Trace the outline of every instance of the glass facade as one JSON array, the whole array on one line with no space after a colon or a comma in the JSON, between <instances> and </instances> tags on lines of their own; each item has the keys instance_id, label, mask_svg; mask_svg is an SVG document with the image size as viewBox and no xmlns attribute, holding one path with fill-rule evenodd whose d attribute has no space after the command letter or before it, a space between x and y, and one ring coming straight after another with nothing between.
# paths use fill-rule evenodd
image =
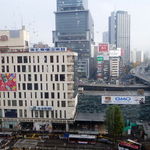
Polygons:
<instances>
[{"instance_id":1,"label":"glass facade","mask_svg":"<svg viewBox=\"0 0 150 150\"><path fill-rule=\"evenodd\" d=\"M87 1L88 0L57 0L57 11L61 11L76 10L82 10L87 9L87 4L88 6Z\"/></svg>"},{"instance_id":2,"label":"glass facade","mask_svg":"<svg viewBox=\"0 0 150 150\"><path fill-rule=\"evenodd\" d=\"M87 0L57 0L57 12L55 13L56 17L56 31L53 32L53 43L54 41L56 47L65 47L69 48L78 53L78 54L80 61L84 60L85 59L89 59L91 54L91 45L94 40L94 27L93 20L89 11L88 9L87 11ZM85 72L88 72L86 69ZM88 68L89 70L89 67L85 67Z\"/></svg>"}]
</instances>

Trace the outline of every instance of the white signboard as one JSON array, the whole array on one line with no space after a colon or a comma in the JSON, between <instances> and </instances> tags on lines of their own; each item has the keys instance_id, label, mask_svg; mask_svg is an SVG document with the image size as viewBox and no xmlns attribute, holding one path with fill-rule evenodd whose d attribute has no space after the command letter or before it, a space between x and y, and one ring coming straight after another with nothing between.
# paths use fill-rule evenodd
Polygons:
<instances>
[{"instance_id":1,"label":"white signboard","mask_svg":"<svg viewBox=\"0 0 150 150\"><path fill-rule=\"evenodd\" d=\"M63 51L67 51L67 48L63 47L52 47L50 48L33 48L29 49L29 52L55 52L59 51L59 52Z\"/></svg>"},{"instance_id":2,"label":"white signboard","mask_svg":"<svg viewBox=\"0 0 150 150\"><path fill-rule=\"evenodd\" d=\"M117 57L121 56L121 49L118 48L117 50L110 50L109 52L109 56L112 57Z\"/></svg>"},{"instance_id":3,"label":"white signboard","mask_svg":"<svg viewBox=\"0 0 150 150\"><path fill-rule=\"evenodd\" d=\"M145 102L145 96L102 96L102 104L134 104L132 105L140 104L144 104Z\"/></svg>"}]
</instances>

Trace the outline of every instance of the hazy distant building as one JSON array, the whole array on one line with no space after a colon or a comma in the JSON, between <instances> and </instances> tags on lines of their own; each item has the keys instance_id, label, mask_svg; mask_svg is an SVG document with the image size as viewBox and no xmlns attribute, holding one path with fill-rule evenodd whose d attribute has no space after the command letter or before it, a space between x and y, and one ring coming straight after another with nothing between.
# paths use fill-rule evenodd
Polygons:
<instances>
[{"instance_id":1,"label":"hazy distant building","mask_svg":"<svg viewBox=\"0 0 150 150\"><path fill-rule=\"evenodd\" d=\"M144 55L143 51L136 51L136 62L140 63L144 62Z\"/></svg>"},{"instance_id":2,"label":"hazy distant building","mask_svg":"<svg viewBox=\"0 0 150 150\"><path fill-rule=\"evenodd\" d=\"M108 32L103 32L103 37L102 42L104 43L108 43L109 41L109 37Z\"/></svg>"},{"instance_id":3,"label":"hazy distant building","mask_svg":"<svg viewBox=\"0 0 150 150\"><path fill-rule=\"evenodd\" d=\"M88 4L87 0L57 0L57 12L55 12L56 20L56 31L53 32L53 43L54 41L56 47L65 47L70 48L75 52L77 52L79 57L79 61L78 65L82 64L87 65L89 66L84 67L80 66L78 67L79 73L80 71L79 75L83 75L83 77L89 78L89 72L90 66L88 62L90 62L91 52L91 44L93 43L94 39L94 27L93 20L87 6L88 6Z\"/></svg>"},{"instance_id":4,"label":"hazy distant building","mask_svg":"<svg viewBox=\"0 0 150 150\"><path fill-rule=\"evenodd\" d=\"M130 16L127 11L118 11L116 12L112 12L110 17L109 18L109 42L110 44L114 44L117 46L115 47L120 47L122 49L123 57L122 55L123 59L123 64L125 65L130 63Z\"/></svg>"},{"instance_id":5,"label":"hazy distant building","mask_svg":"<svg viewBox=\"0 0 150 150\"><path fill-rule=\"evenodd\" d=\"M5 52L13 49L16 50L16 51L21 49L24 50L29 48L29 34L26 30L24 26L22 26L22 29L14 30L0 30L0 51L3 51L1 52L5 51Z\"/></svg>"}]
</instances>

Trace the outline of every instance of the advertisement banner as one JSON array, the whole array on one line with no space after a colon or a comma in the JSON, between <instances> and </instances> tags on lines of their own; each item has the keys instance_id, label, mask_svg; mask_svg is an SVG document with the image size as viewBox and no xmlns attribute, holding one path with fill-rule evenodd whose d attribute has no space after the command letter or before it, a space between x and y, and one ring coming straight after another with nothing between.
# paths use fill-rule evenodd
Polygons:
<instances>
[{"instance_id":1,"label":"advertisement banner","mask_svg":"<svg viewBox=\"0 0 150 150\"><path fill-rule=\"evenodd\" d=\"M132 105L140 104L144 104L145 102L145 96L102 96L102 104L134 104Z\"/></svg>"},{"instance_id":2,"label":"advertisement banner","mask_svg":"<svg viewBox=\"0 0 150 150\"><path fill-rule=\"evenodd\" d=\"M16 91L17 87L16 80L16 74L12 73L8 73L4 74L0 74L0 91Z\"/></svg>"},{"instance_id":3,"label":"advertisement banner","mask_svg":"<svg viewBox=\"0 0 150 150\"><path fill-rule=\"evenodd\" d=\"M101 43L103 44L99 44L99 52L108 52L108 44L107 44Z\"/></svg>"}]
</instances>

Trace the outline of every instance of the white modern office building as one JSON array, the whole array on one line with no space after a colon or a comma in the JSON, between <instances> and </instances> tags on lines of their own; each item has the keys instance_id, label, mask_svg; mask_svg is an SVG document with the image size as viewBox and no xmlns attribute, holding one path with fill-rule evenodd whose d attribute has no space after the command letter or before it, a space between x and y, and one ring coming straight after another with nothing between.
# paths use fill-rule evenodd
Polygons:
<instances>
[{"instance_id":1,"label":"white modern office building","mask_svg":"<svg viewBox=\"0 0 150 150\"><path fill-rule=\"evenodd\" d=\"M77 99L77 93L75 92L74 69L74 61L76 56L77 58L77 53L69 51L65 48L50 48L48 49L32 49L28 52L18 52L0 53L0 116L2 119L2 124L3 128L15 129L19 129L21 124L25 126L29 123L33 129L38 130L44 123L46 131L52 128L52 123L58 122L65 123L70 120L73 120L76 112Z\"/></svg>"}]
</instances>

